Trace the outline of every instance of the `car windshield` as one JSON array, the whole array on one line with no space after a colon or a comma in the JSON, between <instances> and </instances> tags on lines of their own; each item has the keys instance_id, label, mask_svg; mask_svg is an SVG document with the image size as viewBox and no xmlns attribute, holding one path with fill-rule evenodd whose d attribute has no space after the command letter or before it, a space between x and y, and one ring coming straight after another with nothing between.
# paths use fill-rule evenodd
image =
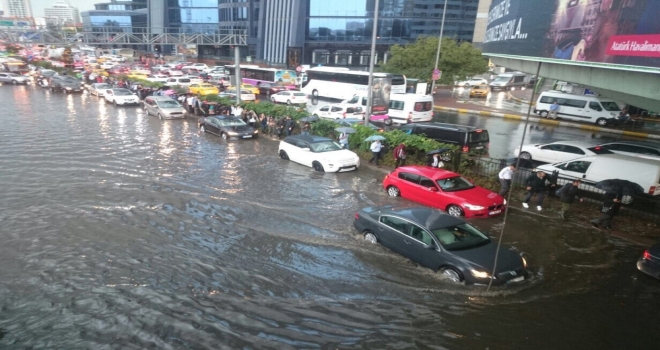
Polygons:
<instances>
[{"instance_id":1,"label":"car windshield","mask_svg":"<svg viewBox=\"0 0 660 350\"><path fill-rule=\"evenodd\" d=\"M453 177L444 179L440 179L436 181L442 190L446 192L452 192L470 189L475 186L469 181L460 176Z\"/></svg>"},{"instance_id":2,"label":"car windshield","mask_svg":"<svg viewBox=\"0 0 660 350\"><path fill-rule=\"evenodd\" d=\"M108 84L97 84L99 85L95 85L95 89L108 89L112 88L112 86Z\"/></svg>"},{"instance_id":3,"label":"car windshield","mask_svg":"<svg viewBox=\"0 0 660 350\"><path fill-rule=\"evenodd\" d=\"M306 94L304 93L293 93L294 96L306 96Z\"/></svg>"},{"instance_id":4,"label":"car windshield","mask_svg":"<svg viewBox=\"0 0 660 350\"><path fill-rule=\"evenodd\" d=\"M482 142L489 142L489 135L487 131L483 130L475 130L477 131L470 132L468 133L469 143Z\"/></svg>"},{"instance_id":5,"label":"car windshield","mask_svg":"<svg viewBox=\"0 0 660 350\"><path fill-rule=\"evenodd\" d=\"M474 227L466 223L458 225L434 229L431 231L441 244L444 249L451 251L473 248L490 242L490 239L484 234Z\"/></svg>"},{"instance_id":6,"label":"car windshield","mask_svg":"<svg viewBox=\"0 0 660 350\"><path fill-rule=\"evenodd\" d=\"M125 96L132 95L132 94L129 90L121 89L115 89L114 91L114 95L119 96Z\"/></svg>"},{"instance_id":7,"label":"car windshield","mask_svg":"<svg viewBox=\"0 0 660 350\"><path fill-rule=\"evenodd\" d=\"M601 101L601 104L606 111L610 111L617 112L621 110L618 105L614 102L607 102Z\"/></svg>"},{"instance_id":8,"label":"car windshield","mask_svg":"<svg viewBox=\"0 0 660 350\"><path fill-rule=\"evenodd\" d=\"M498 76L492 81L495 82L506 82L510 81L511 77L507 76Z\"/></svg>"},{"instance_id":9,"label":"car windshield","mask_svg":"<svg viewBox=\"0 0 660 350\"><path fill-rule=\"evenodd\" d=\"M162 108L178 108L182 106L176 101L172 100L171 101L167 100L165 101L158 101L158 106Z\"/></svg>"},{"instance_id":10,"label":"car windshield","mask_svg":"<svg viewBox=\"0 0 660 350\"><path fill-rule=\"evenodd\" d=\"M222 119L218 121L222 127L229 127L242 126L246 125L246 123L239 119Z\"/></svg>"},{"instance_id":11,"label":"car windshield","mask_svg":"<svg viewBox=\"0 0 660 350\"><path fill-rule=\"evenodd\" d=\"M334 151L340 150L343 148L339 144L333 141L321 141L323 142L319 142L311 143L311 151L316 153Z\"/></svg>"}]
</instances>

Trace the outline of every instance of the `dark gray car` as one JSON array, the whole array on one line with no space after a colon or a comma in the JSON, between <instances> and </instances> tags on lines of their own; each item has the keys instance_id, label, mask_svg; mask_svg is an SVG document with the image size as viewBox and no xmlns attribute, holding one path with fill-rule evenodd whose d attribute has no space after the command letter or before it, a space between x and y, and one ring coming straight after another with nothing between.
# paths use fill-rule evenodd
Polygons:
<instances>
[{"instance_id":1,"label":"dark gray car","mask_svg":"<svg viewBox=\"0 0 660 350\"><path fill-rule=\"evenodd\" d=\"M57 91L61 91L66 93L79 92L83 92L81 81L77 79L70 76L52 76L50 87L53 92Z\"/></svg>"},{"instance_id":2,"label":"dark gray car","mask_svg":"<svg viewBox=\"0 0 660 350\"><path fill-rule=\"evenodd\" d=\"M469 284L487 284L491 278L497 246L488 236L459 218L445 214L437 210L425 207L403 208L394 208L390 206L379 206L363 208L355 215L354 226L363 235L366 241L373 243L379 243L425 267L441 273L451 281ZM502 248L499 254L497 268L493 278L493 284L521 281L528 277L527 264L523 257L510 249Z\"/></svg>"}]
</instances>

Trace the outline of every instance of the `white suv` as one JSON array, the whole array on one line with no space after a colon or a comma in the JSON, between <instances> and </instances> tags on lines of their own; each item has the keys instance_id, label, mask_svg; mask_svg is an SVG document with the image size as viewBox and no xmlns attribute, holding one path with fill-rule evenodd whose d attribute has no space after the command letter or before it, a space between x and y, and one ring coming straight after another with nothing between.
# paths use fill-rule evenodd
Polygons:
<instances>
[{"instance_id":1,"label":"white suv","mask_svg":"<svg viewBox=\"0 0 660 350\"><path fill-rule=\"evenodd\" d=\"M365 112L362 107L356 106L350 106L339 104L329 104L321 107L314 111L312 114L319 117L329 119L334 119L334 120L347 118L351 118L364 119Z\"/></svg>"},{"instance_id":2,"label":"white suv","mask_svg":"<svg viewBox=\"0 0 660 350\"><path fill-rule=\"evenodd\" d=\"M300 135L294 135L288 137L280 142L278 151L280 158L292 161L310 167L319 172L338 172L356 170L360 167L360 158L353 152L345 149L332 139L318 136Z\"/></svg>"}]
</instances>

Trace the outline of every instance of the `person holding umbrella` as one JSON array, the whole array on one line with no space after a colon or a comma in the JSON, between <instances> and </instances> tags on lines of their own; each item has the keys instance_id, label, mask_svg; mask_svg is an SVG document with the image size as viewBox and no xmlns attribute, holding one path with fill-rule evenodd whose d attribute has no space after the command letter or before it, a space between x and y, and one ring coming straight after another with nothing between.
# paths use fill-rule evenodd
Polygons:
<instances>
[{"instance_id":1,"label":"person holding umbrella","mask_svg":"<svg viewBox=\"0 0 660 350\"><path fill-rule=\"evenodd\" d=\"M638 184L627 180L617 179L608 179L596 183L595 187L605 191L604 200L601 210L601 217L590 221L595 228L602 226L607 229L611 229L611 220L617 215L622 203L623 196L631 196L640 195L644 193L644 189Z\"/></svg>"},{"instance_id":2,"label":"person holding umbrella","mask_svg":"<svg viewBox=\"0 0 660 350\"><path fill-rule=\"evenodd\" d=\"M372 163L375 159L375 163L377 167L380 167L378 163L380 157L382 145L381 144L381 140L377 139L370 144L370 149L372 153L372 158L367 162Z\"/></svg>"},{"instance_id":3,"label":"person holding umbrella","mask_svg":"<svg viewBox=\"0 0 660 350\"><path fill-rule=\"evenodd\" d=\"M601 216L597 219L592 220L590 221L593 227L598 228L602 225L606 229L611 229L611 223L613 218L617 215L621 205L621 201L619 193L605 193L604 198L603 205L601 209Z\"/></svg>"}]
</instances>

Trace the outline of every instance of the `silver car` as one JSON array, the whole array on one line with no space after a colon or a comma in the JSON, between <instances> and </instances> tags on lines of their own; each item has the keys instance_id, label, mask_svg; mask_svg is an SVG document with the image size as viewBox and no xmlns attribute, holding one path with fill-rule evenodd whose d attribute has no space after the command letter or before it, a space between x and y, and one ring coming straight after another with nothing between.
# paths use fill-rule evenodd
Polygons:
<instances>
[{"instance_id":1,"label":"silver car","mask_svg":"<svg viewBox=\"0 0 660 350\"><path fill-rule=\"evenodd\" d=\"M104 91L113 88L112 86L106 83L94 83L89 86L88 90L91 95L94 95L99 97L103 97L104 95Z\"/></svg>"},{"instance_id":2,"label":"silver car","mask_svg":"<svg viewBox=\"0 0 660 350\"><path fill-rule=\"evenodd\" d=\"M15 73L0 73L0 82L5 83L10 83L15 85L20 84L27 84L29 80L28 78Z\"/></svg>"},{"instance_id":3,"label":"silver car","mask_svg":"<svg viewBox=\"0 0 660 350\"><path fill-rule=\"evenodd\" d=\"M158 116L160 120L167 119L184 119L186 111L182 105L172 98L165 96L147 96L144 101L144 109L147 115L151 115Z\"/></svg>"}]
</instances>

